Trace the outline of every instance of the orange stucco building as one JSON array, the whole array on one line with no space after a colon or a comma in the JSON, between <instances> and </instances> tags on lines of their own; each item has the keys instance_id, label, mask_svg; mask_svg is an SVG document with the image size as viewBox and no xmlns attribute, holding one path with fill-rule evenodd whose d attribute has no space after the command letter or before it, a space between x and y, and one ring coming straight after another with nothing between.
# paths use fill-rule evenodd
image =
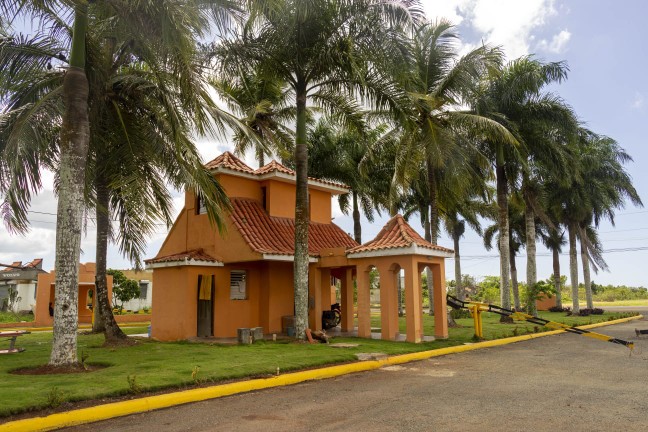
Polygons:
<instances>
[{"instance_id":1,"label":"orange stucco building","mask_svg":"<svg viewBox=\"0 0 648 432\"><path fill-rule=\"evenodd\" d=\"M226 232L221 235L210 223L207 215L193 192L186 191L184 206L156 257L146 261L148 268L153 269L152 337L161 340L176 340L194 337L235 337L238 328L262 327L266 334L283 332L282 319L294 315L293 260L294 244L295 172L275 161L255 170L228 152L206 164L223 187L232 203L232 211L226 218ZM401 269L405 270L407 340L418 343L423 337L420 273L428 265L434 273L436 337L447 337L444 259L453 255L452 251L426 242L399 216L392 218L374 240L360 246L331 221L332 196L349 192L347 187L330 181L309 178L309 324L312 329L320 329L322 312L331 306L331 276L341 280L342 331L354 331L354 279L357 284L358 336L371 337L369 272L374 266L380 272L382 335L383 339L396 339L398 331L396 280Z\"/></svg>"},{"instance_id":2,"label":"orange stucco building","mask_svg":"<svg viewBox=\"0 0 648 432\"><path fill-rule=\"evenodd\" d=\"M42 273L38 275L38 279L36 303L35 316L34 320L36 326L51 326L54 318L50 315L49 306L55 304L55 289L56 269L48 273ZM92 323L92 310L93 296L89 293L95 290L96 263L86 263L84 264L79 264L78 282L79 286L78 299L78 309L79 323ZM107 274L107 282L108 294L109 300L112 296L112 276Z\"/></svg>"}]
</instances>

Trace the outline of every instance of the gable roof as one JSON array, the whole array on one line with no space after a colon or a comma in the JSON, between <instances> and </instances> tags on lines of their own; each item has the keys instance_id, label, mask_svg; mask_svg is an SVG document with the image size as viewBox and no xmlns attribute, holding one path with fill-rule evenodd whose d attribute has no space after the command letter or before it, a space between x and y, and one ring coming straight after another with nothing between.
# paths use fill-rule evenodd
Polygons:
<instances>
[{"instance_id":1,"label":"gable roof","mask_svg":"<svg viewBox=\"0 0 648 432\"><path fill-rule=\"evenodd\" d=\"M249 178L256 178L259 180L264 180L270 178L276 178L280 180L291 182L295 182L297 173L293 170L274 160L256 170L252 169L240 159L230 152L226 152L206 163L205 167L212 170L220 170L235 171L231 174L241 173L239 175ZM346 193L350 188L346 185L331 181L309 177L308 182L310 187L318 188L330 191L336 193Z\"/></svg>"},{"instance_id":2,"label":"gable roof","mask_svg":"<svg viewBox=\"0 0 648 432\"><path fill-rule=\"evenodd\" d=\"M290 218L272 217L267 214L258 201L250 199L238 198L231 198L232 208L231 217L236 227L250 248L257 253L273 255L294 255L295 229L294 219ZM357 246L356 242L335 224L328 224L309 222L309 232L308 251L310 256L319 256L322 249L343 247L348 248Z\"/></svg>"},{"instance_id":3,"label":"gable roof","mask_svg":"<svg viewBox=\"0 0 648 432\"><path fill-rule=\"evenodd\" d=\"M444 256L454 254L453 250L432 244L423 238L408 224L400 214L398 214L390 219L374 239L368 242L347 251L349 255L382 251L393 249L397 249L410 248L415 251L418 247L438 252Z\"/></svg>"},{"instance_id":4,"label":"gable roof","mask_svg":"<svg viewBox=\"0 0 648 432\"><path fill-rule=\"evenodd\" d=\"M255 171L255 174L260 175L266 174L274 172L279 172L290 175L295 175L295 171L274 160L271 161L271 162L261 167Z\"/></svg>"},{"instance_id":5,"label":"gable roof","mask_svg":"<svg viewBox=\"0 0 648 432\"><path fill-rule=\"evenodd\" d=\"M234 155L230 152L225 152L211 161L206 163L205 167L209 169L225 168L236 171L254 175L255 171L241 160Z\"/></svg>"}]
</instances>

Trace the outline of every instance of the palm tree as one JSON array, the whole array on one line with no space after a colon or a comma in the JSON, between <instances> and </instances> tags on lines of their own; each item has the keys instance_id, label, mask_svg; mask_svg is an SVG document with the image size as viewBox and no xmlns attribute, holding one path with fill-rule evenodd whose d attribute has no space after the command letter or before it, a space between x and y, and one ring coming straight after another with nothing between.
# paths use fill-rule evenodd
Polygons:
<instances>
[{"instance_id":1,"label":"palm tree","mask_svg":"<svg viewBox=\"0 0 648 432\"><path fill-rule=\"evenodd\" d=\"M205 25L203 5L183 3L183 9L168 3L126 4L98 4L93 6L83 50L87 55L86 74L89 78L91 163L83 162L94 185L86 184L85 195L97 209L97 259L96 302L106 327L106 340L124 337L114 321L108 300L105 279L106 246L110 231L109 215L116 215L122 225L116 237L123 252L137 262L145 245L146 234L152 230L156 219L170 220L170 200L162 175L165 169L173 186L194 186L209 205L210 219L218 225L220 221L220 205L224 203L224 195L201 165L197 152L187 137L192 127L201 133L210 130L206 118L223 119L222 115L205 96L207 92L196 79L200 71L193 71L195 38ZM35 180L16 200L16 181L4 182L8 205L3 208L11 212L17 222L23 221L31 196L40 186L39 165L57 167L58 142L47 133L47 128L57 123L62 111L61 90L62 72L49 70L52 57L65 62L64 51L52 36L30 40L23 38L4 40L1 60L10 65L18 64L31 73L15 78L7 93L13 103L4 111L1 134L7 137L8 144L23 151L37 150L39 155L47 155L42 163L37 157L26 160L23 166L11 165L7 178L28 174ZM59 33L70 32L64 19L51 16ZM151 26L150 22L185 22L184 26ZM76 347L69 344L65 349L73 364L76 358ZM151 40L167 40L169 44L150 44ZM59 201L68 194L59 186ZM70 295L76 300L76 283ZM74 326L76 330L76 307L74 307ZM60 348L53 348L53 358ZM64 173L58 172L61 184ZM59 297L57 282L57 305Z\"/></svg>"},{"instance_id":2,"label":"palm tree","mask_svg":"<svg viewBox=\"0 0 648 432\"><path fill-rule=\"evenodd\" d=\"M593 133L587 130L581 130L579 162L581 166L583 179L582 187L588 199L585 203L585 213L575 228L576 234L580 241L587 308L593 308L590 274L590 265L594 266L595 271L600 267L605 268L605 263L601 256L601 247L596 234L595 228L599 226L601 220L606 218L614 225L614 213L615 209L624 207L626 197L636 206L643 206L642 202L630 178L622 165L633 160L612 138Z\"/></svg>"},{"instance_id":3,"label":"palm tree","mask_svg":"<svg viewBox=\"0 0 648 432\"><path fill-rule=\"evenodd\" d=\"M322 106L327 113L344 118L350 123L361 123L356 103L349 103L347 95L358 96L375 107L396 107L390 95L393 89L385 79L381 66L386 64L385 58L398 55L400 34L396 29L410 24L420 12L415 2L408 0L265 0L260 2L259 13L252 15L245 32L238 37L224 42L224 69L230 72L237 69L273 72L291 88L295 95L296 117L296 133L294 159L296 170L295 249L294 257L295 327L297 338L304 339L308 315L308 201L307 178L308 158L307 135L307 107L309 102Z\"/></svg>"},{"instance_id":4,"label":"palm tree","mask_svg":"<svg viewBox=\"0 0 648 432\"><path fill-rule=\"evenodd\" d=\"M69 47L69 67L65 74L60 91L64 107L60 129L58 168L59 180L59 196L57 212L56 257L56 276L55 287L57 300L54 310L53 344L49 364L53 366L77 365L76 347L78 271L83 211L83 189L85 173L85 163L89 142L88 99L89 87L85 72L85 42L88 19L88 5L85 1L72 2L68 5L56 4L51 5L33 1L23 0L12 2L3 2L0 11L12 21L20 15L54 23L50 31L55 32L62 30L55 20L54 11L59 7L65 7L68 17L73 16L73 30L67 35L65 44ZM38 164L33 156L30 161L9 160L3 163L2 184L0 191L5 195L4 216L10 227L20 230L25 228L26 215L18 216L14 215L25 209L27 193L18 191L14 182L34 172L34 164L38 170ZM3 98L10 96L14 85L29 76L33 66L20 64L20 60L15 59L7 72L8 64L3 61L3 77L0 82L10 84L1 90ZM38 187L40 179L31 178L25 185ZM14 99L4 111L6 112L20 103ZM2 43L11 45L15 41L11 38L3 38ZM11 153L14 142L4 144ZM7 60L6 52L2 52L2 60ZM9 172L19 164L17 172ZM19 73L11 75L11 71Z\"/></svg>"},{"instance_id":5,"label":"palm tree","mask_svg":"<svg viewBox=\"0 0 648 432\"><path fill-rule=\"evenodd\" d=\"M553 222L553 228L549 227L541 227L541 238L546 247L552 251L552 268L553 270L552 277L556 294L556 306L562 309L562 293L560 265L560 253L562 252L562 248L565 244L564 231L559 231L558 223L555 219Z\"/></svg>"},{"instance_id":6,"label":"palm tree","mask_svg":"<svg viewBox=\"0 0 648 432\"><path fill-rule=\"evenodd\" d=\"M370 130L358 131L347 128L339 130L328 120L320 120L308 134L309 152L309 172L314 177L338 181L350 187L350 194L339 195L338 199L340 207L343 213L348 214L351 210L354 224L354 238L357 243L362 244L361 211L370 223L374 221L374 212L380 213L380 208L384 203L384 197L379 188L374 187L378 183L387 184L391 178L383 178L390 173L381 166L381 158L369 153L371 146L384 132L384 127L380 126ZM366 173L371 173L371 177Z\"/></svg>"},{"instance_id":7,"label":"palm tree","mask_svg":"<svg viewBox=\"0 0 648 432\"><path fill-rule=\"evenodd\" d=\"M396 162L396 186L406 184L418 175L419 163L425 166L431 226L431 242L436 245L439 234L441 183L445 181L443 177L451 172L449 168L451 156L471 160L468 154L473 139L477 136L491 136L504 142L515 143L515 139L504 127L488 118L469 112L456 109L472 94L476 82L500 66L501 54L499 50L484 46L474 49L462 57L458 55L456 43L458 36L450 22L442 20L436 23L424 23L417 28L410 42L411 61L402 77L402 85L409 97L403 110L411 112L411 120L397 124L397 128L403 130L400 140L401 147Z\"/></svg>"},{"instance_id":8,"label":"palm tree","mask_svg":"<svg viewBox=\"0 0 648 432\"><path fill-rule=\"evenodd\" d=\"M250 135L241 129L236 131L233 138L235 145L235 153L242 155L250 148L254 148L259 167L265 165L265 155L269 155L273 151L279 153L285 160L290 153L294 139L294 133L285 125L289 121L294 121L295 113L294 108L288 105L291 94L283 81L274 75L263 76L261 71L245 71L238 68L234 76L211 80L213 85L230 110L239 116L239 120L251 130L256 139L251 139Z\"/></svg>"},{"instance_id":9,"label":"palm tree","mask_svg":"<svg viewBox=\"0 0 648 432\"><path fill-rule=\"evenodd\" d=\"M522 57L507 64L502 73L482 83L471 104L474 112L498 122L510 130L523 145L517 147L501 141L490 139L483 140L483 152L488 155L494 166L496 175L499 234L501 303L503 307L510 308L509 284L510 265L508 205L509 185L513 183L520 171L520 166L525 166L525 157L520 153L526 144L519 131L525 120L529 118L529 103L535 102L542 87L549 83L560 81L566 77L566 68L564 63L541 63L529 57Z\"/></svg>"},{"instance_id":10,"label":"palm tree","mask_svg":"<svg viewBox=\"0 0 648 432\"><path fill-rule=\"evenodd\" d=\"M574 155L575 159L574 176L568 184L554 182L548 189L550 192L549 201L552 207L552 213L559 215L561 221L567 227L569 242L570 268L570 279L572 290L572 313L577 315L580 311L578 293L578 269L576 241L579 237L585 244L585 253L581 253L587 263L584 271L589 272L589 265L593 263L605 267L604 261L600 257L601 250L592 231L588 234L589 226L597 227L604 217L614 223L614 213L617 208L623 208L626 198L635 205L642 206L642 202L622 164L633 160L612 138L597 134L584 128L579 128L579 138L575 144ZM586 284L586 292L592 288ZM592 294L585 294L590 299Z\"/></svg>"}]
</instances>

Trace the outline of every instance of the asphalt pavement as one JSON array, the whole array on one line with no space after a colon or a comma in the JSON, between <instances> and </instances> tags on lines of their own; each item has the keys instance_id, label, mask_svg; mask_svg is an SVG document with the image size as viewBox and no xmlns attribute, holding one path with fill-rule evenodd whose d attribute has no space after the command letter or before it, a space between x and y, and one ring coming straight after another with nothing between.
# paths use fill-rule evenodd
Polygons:
<instances>
[{"instance_id":1,"label":"asphalt pavement","mask_svg":"<svg viewBox=\"0 0 648 432\"><path fill-rule=\"evenodd\" d=\"M623 346L571 334L551 336L498 347L462 353L325 380L228 397L66 429L72 431L153 431L158 432L197 431L244 431L261 432L284 431L496 431L504 430L525 431L648 431L648 335L636 337L634 328L648 329L648 321L642 320L596 329L596 331L636 342L634 352Z\"/></svg>"}]
</instances>

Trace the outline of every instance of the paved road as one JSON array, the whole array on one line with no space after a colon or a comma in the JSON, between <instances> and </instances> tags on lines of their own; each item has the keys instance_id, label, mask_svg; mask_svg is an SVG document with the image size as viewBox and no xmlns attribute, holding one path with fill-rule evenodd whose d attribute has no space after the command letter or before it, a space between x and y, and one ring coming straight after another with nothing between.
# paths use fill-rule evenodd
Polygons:
<instances>
[{"instance_id":1,"label":"paved road","mask_svg":"<svg viewBox=\"0 0 648 432\"><path fill-rule=\"evenodd\" d=\"M458 354L331 379L214 400L82 426L69 430L94 432L99 431L244 431L261 432L284 431L484 431L499 430L556 431L648 431L648 335L636 340L634 327L648 329L648 321L635 321L601 329L604 333L637 342L633 355L625 347L570 334L554 336L493 348Z\"/></svg>"}]
</instances>

